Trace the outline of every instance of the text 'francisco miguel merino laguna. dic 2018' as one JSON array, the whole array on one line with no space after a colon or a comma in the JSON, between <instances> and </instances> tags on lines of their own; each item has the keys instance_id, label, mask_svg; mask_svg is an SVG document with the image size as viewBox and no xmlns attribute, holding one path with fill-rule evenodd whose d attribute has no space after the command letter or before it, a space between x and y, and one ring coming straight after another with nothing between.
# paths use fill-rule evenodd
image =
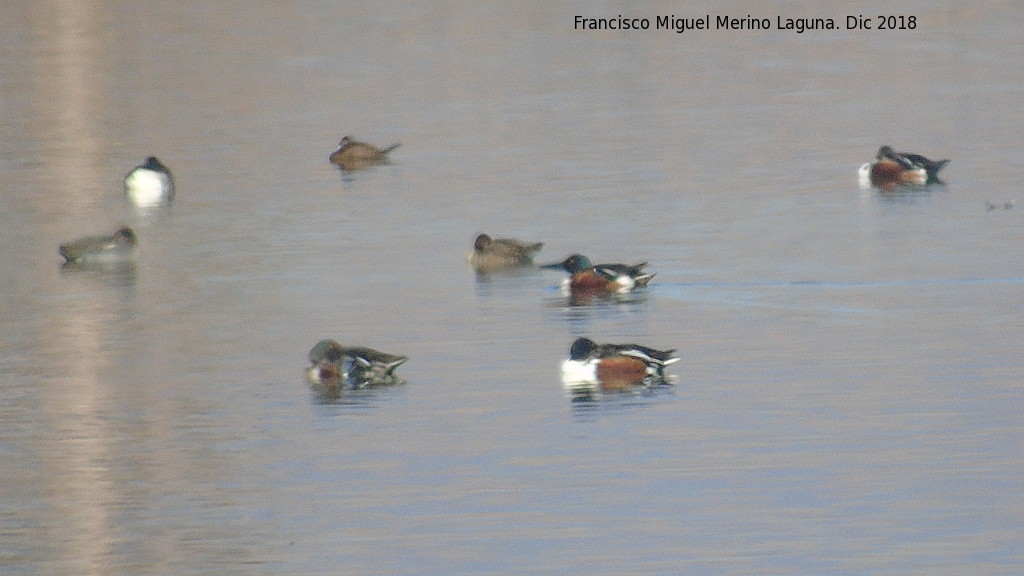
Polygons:
<instances>
[{"instance_id":1,"label":"text 'francisco miguel merino laguna. dic 2018'","mask_svg":"<svg viewBox=\"0 0 1024 576\"><path fill-rule=\"evenodd\" d=\"M839 28L834 18L791 18L780 16L775 16L775 26L771 18L756 18L749 15L743 18L705 15L700 17L686 18L671 15L654 17L653 30L670 30L680 33L692 30L770 30L774 29L792 31L799 33L809 30L834 30ZM861 15L845 16L845 30L914 30L917 26L917 16L900 16L884 15L872 17ZM647 30L652 29L651 19L619 16L612 18L589 18L576 14L574 22L574 30Z\"/></svg>"}]
</instances>

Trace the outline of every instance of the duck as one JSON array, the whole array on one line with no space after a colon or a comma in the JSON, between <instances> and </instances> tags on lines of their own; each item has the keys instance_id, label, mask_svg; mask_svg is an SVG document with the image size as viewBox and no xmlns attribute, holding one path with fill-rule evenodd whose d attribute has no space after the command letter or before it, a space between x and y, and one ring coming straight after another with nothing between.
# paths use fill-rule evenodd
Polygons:
<instances>
[{"instance_id":1,"label":"duck","mask_svg":"<svg viewBox=\"0 0 1024 576\"><path fill-rule=\"evenodd\" d=\"M173 200L175 192L173 178L169 169L156 156L148 156L143 163L137 166L125 176L123 183L125 193L130 203L138 207L150 207L168 204Z\"/></svg>"},{"instance_id":2,"label":"duck","mask_svg":"<svg viewBox=\"0 0 1024 576\"><path fill-rule=\"evenodd\" d=\"M132 260L137 255L138 240L134 231L130 227L124 226L108 236L90 236L60 245L58 252L65 259L65 263L89 264L94 263L114 263Z\"/></svg>"},{"instance_id":3,"label":"duck","mask_svg":"<svg viewBox=\"0 0 1024 576\"><path fill-rule=\"evenodd\" d=\"M933 161L919 154L895 152L888 144L880 147L873 162L863 164L859 170L859 180L862 188L867 188L872 186L886 190L891 190L900 185L922 186L943 182L938 178L938 173L950 160Z\"/></svg>"},{"instance_id":4,"label":"duck","mask_svg":"<svg viewBox=\"0 0 1024 576\"><path fill-rule=\"evenodd\" d=\"M337 384L346 380L354 387L360 388L365 386L394 384L402 382L394 372L398 366L406 362L408 357L386 353L370 348L358 346L352 347L344 347L335 340L325 339L318 342L310 351L308 355L310 365L307 371L307 378L315 384L326 383Z\"/></svg>"},{"instance_id":5,"label":"duck","mask_svg":"<svg viewBox=\"0 0 1024 576\"><path fill-rule=\"evenodd\" d=\"M473 250L467 254L468 263L479 271L489 271L533 265L533 255L544 247L544 242L529 243L513 238L493 238L487 234L481 233L475 238Z\"/></svg>"},{"instance_id":6,"label":"duck","mask_svg":"<svg viewBox=\"0 0 1024 576\"><path fill-rule=\"evenodd\" d=\"M642 262L636 265L614 264L592 264L589 258L578 253L569 256L563 261L545 264L540 268L549 269L561 269L569 273L569 277L563 282L562 289L571 295L588 294L626 294L637 288L645 287L656 274L643 272L643 268L647 266L649 262Z\"/></svg>"},{"instance_id":7,"label":"duck","mask_svg":"<svg viewBox=\"0 0 1024 576\"><path fill-rule=\"evenodd\" d=\"M339 149L332 153L329 158L330 162L347 171L358 170L372 165L386 163L388 160L387 155L402 144L396 143L384 149L380 149L368 143L357 141L350 136L344 136L339 143Z\"/></svg>"},{"instance_id":8,"label":"duck","mask_svg":"<svg viewBox=\"0 0 1024 576\"><path fill-rule=\"evenodd\" d=\"M679 361L678 357L674 356L675 350L660 350L637 344L599 344L587 337L579 337L570 345L570 357L562 363L562 379L565 386L570 389L585 388L597 385L604 391L626 390L638 385L648 385L664 383L668 381L664 371L665 367Z\"/></svg>"},{"instance_id":9,"label":"duck","mask_svg":"<svg viewBox=\"0 0 1024 576\"><path fill-rule=\"evenodd\" d=\"M344 351L340 344L333 340L326 339L318 342L309 352L308 357L310 365L307 369L307 377L310 382L316 384L332 384L336 385L345 377L344 362L345 358Z\"/></svg>"},{"instance_id":10,"label":"duck","mask_svg":"<svg viewBox=\"0 0 1024 576\"><path fill-rule=\"evenodd\" d=\"M929 159L922 155L911 153L894 151L889 145L884 145L879 148L875 158L879 160L886 158L893 160L906 168L923 168L926 173L926 184L940 183L941 181L938 176L939 171L943 169L950 161L949 159L934 161Z\"/></svg>"},{"instance_id":11,"label":"duck","mask_svg":"<svg viewBox=\"0 0 1024 576\"><path fill-rule=\"evenodd\" d=\"M886 158L862 164L858 172L860 186L865 189L875 187L885 190L892 190L899 186L907 185L914 186L924 186L927 182L927 173L925 169L920 167L907 167L893 160Z\"/></svg>"},{"instance_id":12,"label":"duck","mask_svg":"<svg viewBox=\"0 0 1024 576\"><path fill-rule=\"evenodd\" d=\"M403 364L408 360L406 356L391 354L365 347L349 347L344 349L346 354L352 361L349 371L350 379L369 384L392 384L400 381L394 373L397 367Z\"/></svg>"}]
</instances>

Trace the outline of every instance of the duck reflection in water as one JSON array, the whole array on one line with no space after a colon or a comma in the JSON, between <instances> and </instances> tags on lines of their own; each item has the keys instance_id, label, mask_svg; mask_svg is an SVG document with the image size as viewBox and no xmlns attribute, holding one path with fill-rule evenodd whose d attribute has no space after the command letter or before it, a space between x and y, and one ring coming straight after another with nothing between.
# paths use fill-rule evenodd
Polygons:
<instances>
[{"instance_id":1,"label":"duck reflection in water","mask_svg":"<svg viewBox=\"0 0 1024 576\"><path fill-rule=\"evenodd\" d=\"M67 277L76 276L98 280L102 284L114 287L128 287L135 286L137 282L137 270L135 261L126 261L122 262L108 262L88 263L66 262L61 265L60 274Z\"/></svg>"}]
</instances>

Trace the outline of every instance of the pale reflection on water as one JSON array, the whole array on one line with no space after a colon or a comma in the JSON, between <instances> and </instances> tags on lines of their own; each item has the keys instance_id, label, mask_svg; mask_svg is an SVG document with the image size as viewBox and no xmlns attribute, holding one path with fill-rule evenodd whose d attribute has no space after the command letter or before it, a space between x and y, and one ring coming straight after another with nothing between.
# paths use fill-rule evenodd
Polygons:
<instances>
[{"instance_id":1,"label":"pale reflection on water","mask_svg":"<svg viewBox=\"0 0 1024 576\"><path fill-rule=\"evenodd\" d=\"M615 16L619 5L385 3L369 7L276 3L242 7L159 3L15 2L0 23L0 81L4 89L0 250L0 571L5 574L507 574L1019 574L1024 563L1022 332L1022 212L1008 203L1016 197L1022 141L1013 106L1021 99L1024 12L998 4L906 3L922 25L916 32L583 33L571 31L574 13ZM477 276L464 259L479 232L546 242L538 262L580 252L600 261L648 262L657 276L646 290L622 299L573 303L557 290L563 275L533 268ZM571 400L559 381L559 365L578 336L679 349L673 387ZM401 387L322 391L302 380L307 351L322 337L408 355ZM858 188L857 169L883 144L951 160L942 186L886 193ZM141 238L137 262L107 267L60 266L59 242L130 224ZM171 209L140 213L127 206L120 184L126 172L152 153L174 170L178 194ZM376 143L402 142L387 165L343 174L326 160L345 134ZM871 13L893 7L842 4L808 12ZM629 9L652 15L686 7L640 4ZM761 14L764 5L739 2L729 12Z\"/></svg>"}]
</instances>

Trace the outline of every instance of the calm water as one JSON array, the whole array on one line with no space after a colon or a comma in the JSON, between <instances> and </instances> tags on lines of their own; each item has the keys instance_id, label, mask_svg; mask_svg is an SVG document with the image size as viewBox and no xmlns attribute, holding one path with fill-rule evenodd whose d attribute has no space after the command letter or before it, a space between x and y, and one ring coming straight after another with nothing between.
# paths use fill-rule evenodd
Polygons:
<instances>
[{"instance_id":1,"label":"calm water","mask_svg":"<svg viewBox=\"0 0 1024 576\"><path fill-rule=\"evenodd\" d=\"M1024 571L1024 353L1024 197L1021 193L1024 10L1007 3L902 2L897 12L918 16L915 31L573 32L573 15L704 15L691 4L543 3L483 7L475 3L119 3L68 1L6 3L0 25L0 214L0 574L767 574L1016 575ZM477 279L463 259L478 231L544 242L543 261L581 251L601 261L649 261L658 275L645 295L627 303L568 308L558 296L559 273L535 270ZM571 403L558 381L559 363L577 335L679 349L675 388ZM302 379L307 350L323 337L409 355L405 386L321 397ZM857 187L857 168L882 144L949 159L945 186L888 195ZM134 267L62 271L55 248L61 241L112 230L121 222L136 227L143 252ZM121 177L151 153L174 169L179 195L169 214L135 214L122 198ZM730 2L712 14L843 18L892 10L892 5ZM345 133L382 145L401 140L393 164L344 176L325 160ZM986 209L1016 198L1014 209Z\"/></svg>"}]
</instances>

